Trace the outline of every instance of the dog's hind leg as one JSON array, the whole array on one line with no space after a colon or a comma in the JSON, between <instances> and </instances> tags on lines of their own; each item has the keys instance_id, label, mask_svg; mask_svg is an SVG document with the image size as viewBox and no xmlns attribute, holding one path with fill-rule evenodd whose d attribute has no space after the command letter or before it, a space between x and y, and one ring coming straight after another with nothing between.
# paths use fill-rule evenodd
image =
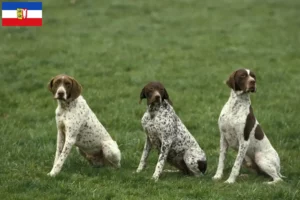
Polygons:
<instances>
[{"instance_id":1,"label":"dog's hind leg","mask_svg":"<svg viewBox=\"0 0 300 200\"><path fill-rule=\"evenodd\" d=\"M283 180L280 178L284 177L280 174L280 163L278 155L271 155L268 153L257 152L255 156L255 161L260 169L270 176L272 177L273 181L267 182L266 183L270 184L274 184Z\"/></svg>"},{"instance_id":2,"label":"dog's hind leg","mask_svg":"<svg viewBox=\"0 0 300 200\"><path fill-rule=\"evenodd\" d=\"M91 162L91 159L89 159L86 153L82 151L79 147L76 147L77 152L82 156L92 165L94 164Z\"/></svg>"},{"instance_id":3,"label":"dog's hind leg","mask_svg":"<svg viewBox=\"0 0 300 200\"><path fill-rule=\"evenodd\" d=\"M245 155L245 157L243 161L243 166L250 170L252 172L259 174L263 173L262 172L257 165L254 160L249 157L250 156Z\"/></svg>"},{"instance_id":4,"label":"dog's hind leg","mask_svg":"<svg viewBox=\"0 0 300 200\"><path fill-rule=\"evenodd\" d=\"M103 141L102 144L102 148L103 154L105 161L109 163L111 165L116 168L120 168L121 166L121 153L116 142L112 140L108 140L110 141Z\"/></svg>"},{"instance_id":5,"label":"dog's hind leg","mask_svg":"<svg viewBox=\"0 0 300 200\"><path fill-rule=\"evenodd\" d=\"M205 158L200 158L199 156L200 154L198 150L193 148L186 151L183 158L186 165L190 172L192 172L192 174L196 176L200 176L201 173L204 174L206 170L207 166L207 163Z\"/></svg>"},{"instance_id":6,"label":"dog's hind leg","mask_svg":"<svg viewBox=\"0 0 300 200\"><path fill-rule=\"evenodd\" d=\"M104 158L103 153L104 152L100 151L97 153L91 155L86 153L83 151L78 147L76 148L78 152L78 153L84 157L90 164L91 166L96 167L102 167L104 164Z\"/></svg>"}]
</instances>

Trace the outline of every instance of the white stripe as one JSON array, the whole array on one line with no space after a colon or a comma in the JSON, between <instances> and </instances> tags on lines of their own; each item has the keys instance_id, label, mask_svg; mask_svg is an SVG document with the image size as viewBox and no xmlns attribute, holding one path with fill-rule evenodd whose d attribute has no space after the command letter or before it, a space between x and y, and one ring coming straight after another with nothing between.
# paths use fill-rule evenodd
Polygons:
<instances>
[{"instance_id":1,"label":"white stripe","mask_svg":"<svg viewBox=\"0 0 300 200\"><path fill-rule=\"evenodd\" d=\"M2 10L2 18L17 18L17 11L15 10ZM42 10L28 10L27 13L27 18L42 18Z\"/></svg>"},{"instance_id":2,"label":"white stripe","mask_svg":"<svg viewBox=\"0 0 300 200\"><path fill-rule=\"evenodd\" d=\"M2 10L2 18L17 18L17 11L15 10Z\"/></svg>"},{"instance_id":3,"label":"white stripe","mask_svg":"<svg viewBox=\"0 0 300 200\"><path fill-rule=\"evenodd\" d=\"M42 18L42 10L28 10L28 18Z\"/></svg>"},{"instance_id":4,"label":"white stripe","mask_svg":"<svg viewBox=\"0 0 300 200\"><path fill-rule=\"evenodd\" d=\"M246 69L248 75L250 75L250 70L248 69Z\"/></svg>"}]
</instances>

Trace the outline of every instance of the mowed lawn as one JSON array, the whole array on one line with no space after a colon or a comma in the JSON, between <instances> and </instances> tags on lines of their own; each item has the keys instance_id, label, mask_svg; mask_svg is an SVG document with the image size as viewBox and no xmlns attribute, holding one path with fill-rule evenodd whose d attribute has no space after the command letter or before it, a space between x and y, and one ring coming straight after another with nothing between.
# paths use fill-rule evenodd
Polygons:
<instances>
[{"instance_id":1,"label":"mowed lawn","mask_svg":"<svg viewBox=\"0 0 300 200\"><path fill-rule=\"evenodd\" d=\"M181 199L185 200L200 199L206 200L261 199L300 199L300 125L299 121L300 99L300 0L226 0L205 1L191 0L151 0L147 1L125 0L98 1L94 0L78 0L74 5L68 0L43 0L43 27L0 27L0 36L0 199L113 199L117 200L154 199ZM219 150L219 135L217 120L222 107L229 97L230 90L224 83L232 71L241 67L248 67L257 73L258 91L252 95L252 102L255 114L272 144L278 152L281 158L282 174L286 176L283 183L272 186L262 183L271 180L267 177L259 176L243 168L241 172L248 174L248 177L239 177L233 185L223 184L229 175L236 155L231 149L227 157L223 180L218 182L211 181L217 166ZM62 72L75 77L83 85L83 95L92 109L111 135L117 141L122 152L122 169L116 170L108 167L100 168L93 168L73 149L60 174L54 178L46 176L52 167L56 146L56 128L54 111L57 105L47 87L49 79ZM145 135L139 122L146 109L146 100L139 104L139 94L144 85L152 80L159 80L165 85L178 115L206 152L208 163L207 174L199 178L185 176L179 173L164 173L156 184L151 179L158 157L156 150L151 152L147 169L139 174L134 173L138 165L143 148Z\"/></svg>"}]
</instances>

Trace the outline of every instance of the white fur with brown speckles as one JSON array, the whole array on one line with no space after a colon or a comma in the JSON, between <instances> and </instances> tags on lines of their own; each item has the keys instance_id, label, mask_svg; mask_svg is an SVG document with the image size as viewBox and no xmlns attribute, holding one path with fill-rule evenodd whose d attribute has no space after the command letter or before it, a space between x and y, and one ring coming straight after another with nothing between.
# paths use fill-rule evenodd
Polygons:
<instances>
[{"instance_id":1,"label":"white fur with brown speckles","mask_svg":"<svg viewBox=\"0 0 300 200\"><path fill-rule=\"evenodd\" d=\"M82 96L77 97L74 101L68 102L62 100L58 100L58 106L56 110L57 136L57 145L54 163L51 172L47 174L50 176L56 176L60 171L66 159L70 152L73 145L77 146L77 150L93 165L97 166L101 166L106 163L118 168L120 167L121 154L117 144L111 137L92 111Z\"/></svg>"},{"instance_id":2,"label":"white fur with brown speckles","mask_svg":"<svg viewBox=\"0 0 300 200\"><path fill-rule=\"evenodd\" d=\"M172 106L168 103L167 99L162 102L149 105L142 119L142 126L146 133L146 139L144 148L137 172L141 171L145 168L147 159L150 151L153 147L158 149L159 153L158 161L152 178L157 181L163 170L165 162L168 161L172 165L185 172L197 176L201 174L198 162L202 162L202 173L204 173L206 169L206 157L204 152L196 141L176 114Z\"/></svg>"}]
</instances>

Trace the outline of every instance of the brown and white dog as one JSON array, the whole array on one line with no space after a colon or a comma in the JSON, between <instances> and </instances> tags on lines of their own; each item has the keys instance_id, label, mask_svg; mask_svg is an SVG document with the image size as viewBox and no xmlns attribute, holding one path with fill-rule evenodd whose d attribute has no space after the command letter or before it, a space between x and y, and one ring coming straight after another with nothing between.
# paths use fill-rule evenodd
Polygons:
<instances>
[{"instance_id":1,"label":"brown and white dog","mask_svg":"<svg viewBox=\"0 0 300 200\"><path fill-rule=\"evenodd\" d=\"M149 153L152 148L156 148L159 152L159 156L154 173L152 177L156 182L163 171L163 169L166 161L180 170L185 174L197 176L205 173L207 167L206 156L204 151L200 147L196 140L188 130L180 119L176 114L171 104L172 104L166 89L164 87L160 82L149 82L142 90L140 94L140 100L147 98L147 109L142 118L141 122L146 134L146 136L144 148L139 165L136 172L141 172L145 167Z\"/></svg>"},{"instance_id":2,"label":"brown and white dog","mask_svg":"<svg viewBox=\"0 0 300 200\"><path fill-rule=\"evenodd\" d=\"M280 160L278 155L260 126L253 113L253 110L251 106L250 93L255 92L256 90L256 77L254 73L247 69L238 69L232 73L227 82L227 84L231 89L231 94L228 101L224 106L221 112L218 123L220 132L220 153L217 171L213 179L221 179L223 174L225 158L228 147L231 147L238 151L236 159L230 175L226 182L227 183L234 183L239 173L243 160L247 167L253 168L258 172L264 172L273 178L273 181L267 183L275 183L282 180L281 178L283 177L280 173Z\"/></svg>"},{"instance_id":3,"label":"brown and white dog","mask_svg":"<svg viewBox=\"0 0 300 200\"><path fill-rule=\"evenodd\" d=\"M87 159L92 166L100 166L107 164L120 168L121 154L117 144L112 138L97 118L81 95L82 86L73 78L66 75L57 75L56 77L52 78L48 85L48 89L54 95L54 99L57 99L58 106L55 112L56 113L57 135L57 145L55 158L53 167L51 171L48 175L53 176L57 175L60 171L66 159L70 152L73 145L76 145L79 153Z\"/></svg>"}]
</instances>

